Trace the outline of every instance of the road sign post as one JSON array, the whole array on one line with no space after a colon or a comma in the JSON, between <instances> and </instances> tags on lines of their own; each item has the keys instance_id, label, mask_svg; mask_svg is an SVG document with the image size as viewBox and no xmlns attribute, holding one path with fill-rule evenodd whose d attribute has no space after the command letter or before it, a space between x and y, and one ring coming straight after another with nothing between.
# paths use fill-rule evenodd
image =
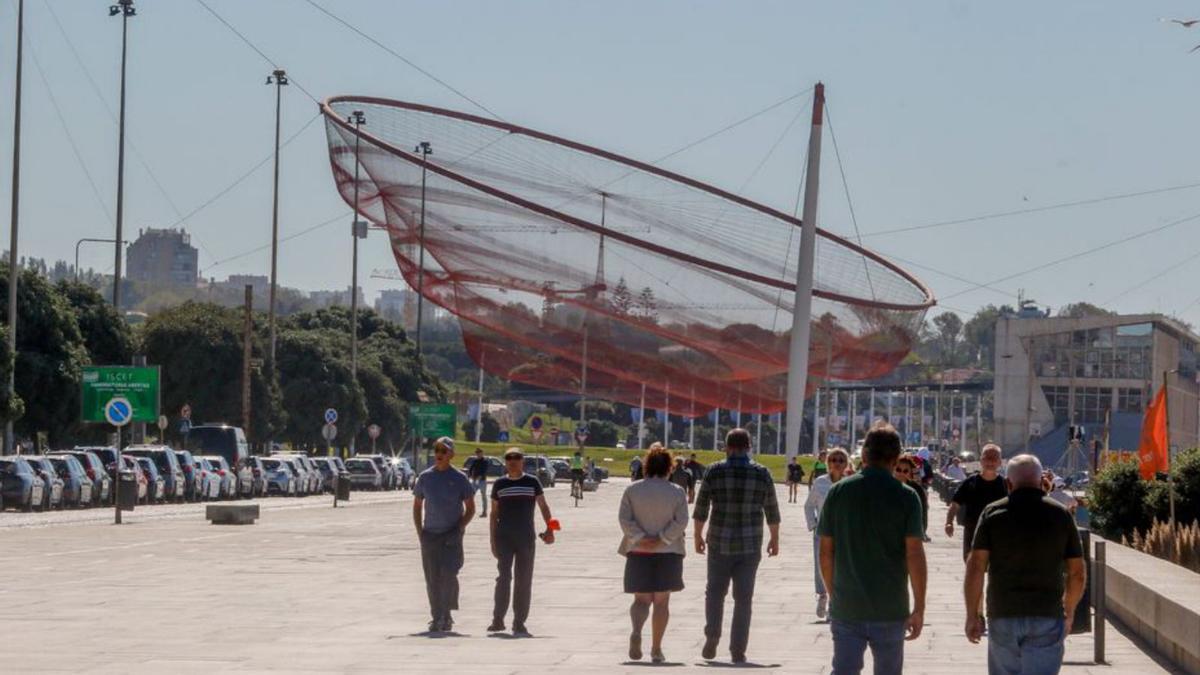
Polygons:
<instances>
[{"instance_id":1,"label":"road sign post","mask_svg":"<svg viewBox=\"0 0 1200 675\"><path fill-rule=\"evenodd\" d=\"M371 451L373 455L376 451L376 441L381 432L381 428L376 424L370 424L367 429L368 435L371 441Z\"/></svg>"},{"instance_id":2,"label":"road sign post","mask_svg":"<svg viewBox=\"0 0 1200 675\"><path fill-rule=\"evenodd\" d=\"M103 415L105 420L114 427L117 435L116 454L114 469L114 524L122 524L120 499L121 479L121 429L132 421L134 417L134 408L128 399L122 396L114 396L103 405Z\"/></svg>"}]
</instances>

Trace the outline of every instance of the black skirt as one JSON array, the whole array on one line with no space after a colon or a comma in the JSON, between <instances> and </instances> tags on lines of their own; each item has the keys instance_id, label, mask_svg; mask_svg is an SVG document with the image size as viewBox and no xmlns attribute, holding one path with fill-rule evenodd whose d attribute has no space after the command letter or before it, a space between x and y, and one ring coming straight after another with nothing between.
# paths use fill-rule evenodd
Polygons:
<instances>
[{"instance_id":1,"label":"black skirt","mask_svg":"<svg viewBox=\"0 0 1200 675\"><path fill-rule=\"evenodd\" d=\"M671 553L649 554L630 553L626 557L624 576L624 593L652 593L680 591L684 589L683 576L683 555Z\"/></svg>"}]
</instances>

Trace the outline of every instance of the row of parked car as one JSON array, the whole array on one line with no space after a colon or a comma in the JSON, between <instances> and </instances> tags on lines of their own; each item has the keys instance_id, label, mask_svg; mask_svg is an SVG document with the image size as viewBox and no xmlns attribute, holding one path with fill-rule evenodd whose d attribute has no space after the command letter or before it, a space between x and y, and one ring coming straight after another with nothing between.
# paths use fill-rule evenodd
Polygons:
<instances>
[{"instance_id":1,"label":"row of parked car","mask_svg":"<svg viewBox=\"0 0 1200 675\"><path fill-rule=\"evenodd\" d=\"M349 477L354 488L375 490L411 488L416 476L407 460L378 455L360 455L344 461L338 457L309 457L302 454L277 453L269 456L251 456L247 453L197 454L163 445L130 445L120 451L112 447L80 447L37 455L0 456L0 507L31 511L97 506L111 503L117 471L132 473L137 483L137 503L149 504L263 497L272 495L301 496L334 491L338 475Z\"/></svg>"},{"instance_id":2,"label":"row of parked car","mask_svg":"<svg viewBox=\"0 0 1200 675\"><path fill-rule=\"evenodd\" d=\"M523 472L538 479L543 488L550 488L555 487L557 481L565 481L569 483L571 479L570 458L563 456L549 457L542 455L525 455ZM486 456L482 458L488 465L487 474L490 478L503 476L506 472L503 462L498 457ZM609 478L609 471L602 467L592 465L590 478L593 482L598 483ZM475 459L473 455L467 457L462 466L465 471Z\"/></svg>"}]
</instances>

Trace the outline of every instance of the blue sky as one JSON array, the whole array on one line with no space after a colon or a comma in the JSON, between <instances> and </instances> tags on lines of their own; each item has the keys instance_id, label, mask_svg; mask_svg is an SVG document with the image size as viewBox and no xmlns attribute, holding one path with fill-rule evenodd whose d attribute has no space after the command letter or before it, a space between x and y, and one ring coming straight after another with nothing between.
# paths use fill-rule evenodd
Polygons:
<instances>
[{"instance_id":1,"label":"blue sky","mask_svg":"<svg viewBox=\"0 0 1200 675\"><path fill-rule=\"evenodd\" d=\"M983 283L1200 213L1200 188L896 234L871 236L871 232L1198 182L1200 71L1200 26L1190 31L1158 20L1188 14L1186 2L1058 2L406 2L317 0L323 5L512 122L652 160L823 79L859 226L868 246L904 262L952 308L970 311L984 303L1014 303L1018 290L1052 307L1083 299L1124 312L1163 311L1200 324L1200 218L1139 239L979 289L952 277ZM274 90L263 83L271 67L194 0L141 0L130 28L129 123L126 230L173 224L271 153ZM28 0L21 252L30 256L69 259L78 238L110 236L116 166L116 127L67 45L44 0ZM371 94L479 112L474 106L298 0L205 0L314 95ZM749 183L753 171L807 101L805 97L671 159L664 166L789 210L795 197L807 130L801 118ZM270 241L270 164L187 221L206 276L266 272ZM346 211L332 187L322 127L318 120L283 151L281 234L294 234ZM115 110L120 28L103 3L48 0L108 104ZM281 245L280 282L305 289L345 287L350 277L348 218ZM7 92L0 110L0 211L8 213L14 2L0 4L0 91ZM854 232L837 164L826 136L820 224L840 234ZM284 135L296 131L316 114L316 104L294 85L284 92ZM362 270L393 267L385 241L376 237L363 248ZM35 54L83 161L77 160L33 61ZM103 270L111 267L111 248L84 247L83 263ZM368 297L392 282L365 280ZM1162 269L1178 265L1158 280L1135 289ZM81 163L101 191L97 200Z\"/></svg>"}]
</instances>

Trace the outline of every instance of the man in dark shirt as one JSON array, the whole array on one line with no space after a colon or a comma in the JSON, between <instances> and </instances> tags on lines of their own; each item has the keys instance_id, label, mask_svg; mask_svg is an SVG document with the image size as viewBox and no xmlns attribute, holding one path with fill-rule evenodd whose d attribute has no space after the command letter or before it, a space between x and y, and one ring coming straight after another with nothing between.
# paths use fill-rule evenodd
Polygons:
<instances>
[{"instance_id":1,"label":"man in dark shirt","mask_svg":"<svg viewBox=\"0 0 1200 675\"><path fill-rule=\"evenodd\" d=\"M520 449L512 447L504 455L506 475L494 481L492 492L493 508L490 523L490 538L492 554L497 559L499 574L496 580L493 620L487 631L496 632L505 630L504 619L508 611L511 587L513 598L513 636L529 636L525 623L530 609L533 572L535 553L534 504L539 508L547 528L542 537L547 544L554 543L554 533L549 526L551 515L540 482L534 477L523 472L524 456Z\"/></svg>"},{"instance_id":2,"label":"man in dark shirt","mask_svg":"<svg viewBox=\"0 0 1200 675\"><path fill-rule=\"evenodd\" d=\"M466 463L466 472L474 489L479 493L482 510L481 518L487 517L488 500L487 495L487 472L489 463L481 448L476 448L474 454Z\"/></svg>"},{"instance_id":3,"label":"man in dark shirt","mask_svg":"<svg viewBox=\"0 0 1200 675\"><path fill-rule=\"evenodd\" d=\"M980 608L985 571L987 575L988 660L990 673L1057 673L1061 666L1068 623L1082 597L1086 576L1080 538L1071 514L1053 499L1046 497L1040 486L1042 467L1037 457L1021 454L1009 461L1007 482L1012 493L987 507L978 524L968 560L964 591L967 616L965 630L970 642L979 642L984 628Z\"/></svg>"},{"instance_id":4,"label":"man in dark shirt","mask_svg":"<svg viewBox=\"0 0 1200 675\"><path fill-rule=\"evenodd\" d=\"M945 529L947 537L953 537L955 518L961 508L964 512L963 557L965 562L969 554L976 526L983 511L988 505L1007 496L1008 490L1004 480L999 474L1002 458L1001 448L992 442L983 447L980 457L981 473L967 478L956 491L948 508Z\"/></svg>"},{"instance_id":5,"label":"man in dark shirt","mask_svg":"<svg viewBox=\"0 0 1200 675\"><path fill-rule=\"evenodd\" d=\"M750 433L737 427L728 433L726 439L726 460L710 465L699 490L693 515L695 551L701 556L708 552L705 612L706 620L702 658L714 659L721 632L724 600L732 583L734 608L730 639L730 650L733 663L745 663L756 574L761 558L764 519L771 534L766 549L769 557L778 555L780 514L773 478L767 468L752 461L749 455ZM706 522L708 526L707 539L704 533Z\"/></svg>"},{"instance_id":6,"label":"man in dark shirt","mask_svg":"<svg viewBox=\"0 0 1200 675\"><path fill-rule=\"evenodd\" d=\"M902 448L899 435L892 426L879 421L864 438L862 470L832 485L820 511L817 531L820 537L819 564L829 597L833 648L832 673L843 675L861 672L865 650L870 646L876 675L898 675L903 671L904 641L916 639L922 633L926 594L927 569L923 545L922 516L918 495L909 487L892 476ZM913 603L910 611L908 588L911 582Z\"/></svg>"}]
</instances>

